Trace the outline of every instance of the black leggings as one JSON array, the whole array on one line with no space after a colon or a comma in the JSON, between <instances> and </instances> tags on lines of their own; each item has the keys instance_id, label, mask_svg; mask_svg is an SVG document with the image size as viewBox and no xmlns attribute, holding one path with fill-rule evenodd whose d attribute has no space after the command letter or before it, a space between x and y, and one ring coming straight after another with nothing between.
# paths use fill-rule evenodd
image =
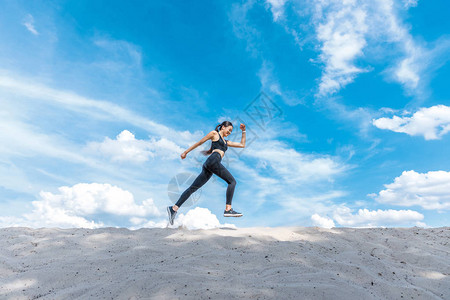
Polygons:
<instances>
[{"instance_id":1,"label":"black leggings","mask_svg":"<svg viewBox=\"0 0 450 300\"><path fill-rule=\"evenodd\" d=\"M236 184L236 181L229 171L221 164L222 156L217 152L213 152L207 159L203 165L201 174L197 177L189 188L184 191L175 205L179 207L188 199L190 195L196 191L208 181L214 173L228 183L226 194L226 204L231 205L234 192Z\"/></svg>"}]
</instances>

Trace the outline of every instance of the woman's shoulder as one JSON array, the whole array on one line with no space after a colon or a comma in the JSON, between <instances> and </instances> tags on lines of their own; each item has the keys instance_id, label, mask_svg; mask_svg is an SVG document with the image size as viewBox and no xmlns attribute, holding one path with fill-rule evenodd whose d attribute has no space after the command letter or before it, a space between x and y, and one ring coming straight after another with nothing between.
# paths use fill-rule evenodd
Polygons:
<instances>
[{"instance_id":1,"label":"woman's shoulder","mask_svg":"<svg viewBox=\"0 0 450 300\"><path fill-rule=\"evenodd\" d=\"M208 135L212 137L210 138L218 139L219 135L219 134L216 130L212 130Z\"/></svg>"}]
</instances>

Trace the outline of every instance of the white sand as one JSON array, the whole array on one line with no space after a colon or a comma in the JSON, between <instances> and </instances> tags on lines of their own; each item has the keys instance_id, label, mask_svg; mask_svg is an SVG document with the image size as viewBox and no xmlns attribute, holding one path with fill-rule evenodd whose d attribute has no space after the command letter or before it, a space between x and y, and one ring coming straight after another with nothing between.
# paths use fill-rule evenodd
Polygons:
<instances>
[{"instance_id":1,"label":"white sand","mask_svg":"<svg viewBox=\"0 0 450 300\"><path fill-rule=\"evenodd\" d=\"M109 228L92 230L84 229L48 229L10 228L0 229L1 242L0 253L0 299L71 299L75 298L136 299L227 299L240 298L263 299L450 299L450 228L360 229L341 228L329 229L294 227L260 228L218 229L191 231L184 229L142 229L137 231Z\"/></svg>"}]
</instances>

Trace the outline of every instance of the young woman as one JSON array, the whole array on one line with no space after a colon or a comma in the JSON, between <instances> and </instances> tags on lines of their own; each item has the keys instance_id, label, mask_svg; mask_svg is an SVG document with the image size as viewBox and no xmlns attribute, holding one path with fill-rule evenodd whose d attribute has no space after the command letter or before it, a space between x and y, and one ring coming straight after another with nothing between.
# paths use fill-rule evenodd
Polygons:
<instances>
[{"instance_id":1,"label":"young woman","mask_svg":"<svg viewBox=\"0 0 450 300\"><path fill-rule=\"evenodd\" d=\"M223 139L230 135L233 129L232 123L228 121L225 121L220 124L214 130L210 132L198 142L181 154L181 158L185 159L188 153L208 140L212 141L211 148L207 151L201 151L205 155L210 155L202 166L202 171L189 188L184 191L175 205L167 207L167 210L170 224L172 225L179 208L189 197L193 193L206 183L214 173L228 183L226 194L226 208L224 212L224 217L239 217L244 214L234 211L231 207L232 199L236 185L236 181L229 171L220 163L228 147L244 148L246 139L245 124L240 124L240 128L242 131L242 137L240 143L233 142Z\"/></svg>"}]
</instances>

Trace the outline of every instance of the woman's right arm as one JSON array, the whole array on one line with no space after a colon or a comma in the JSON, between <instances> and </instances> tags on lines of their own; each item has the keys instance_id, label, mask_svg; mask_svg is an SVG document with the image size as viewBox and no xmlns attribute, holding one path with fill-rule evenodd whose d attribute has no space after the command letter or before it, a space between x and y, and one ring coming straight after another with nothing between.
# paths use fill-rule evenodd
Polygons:
<instances>
[{"instance_id":1,"label":"woman's right arm","mask_svg":"<svg viewBox=\"0 0 450 300\"><path fill-rule=\"evenodd\" d=\"M184 159L188 153L197 147L201 145L208 140L213 138L215 133L215 130L214 130L210 132L198 142L193 145L190 147L185 151L181 154L181 158Z\"/></svg>"}]
</instances>

